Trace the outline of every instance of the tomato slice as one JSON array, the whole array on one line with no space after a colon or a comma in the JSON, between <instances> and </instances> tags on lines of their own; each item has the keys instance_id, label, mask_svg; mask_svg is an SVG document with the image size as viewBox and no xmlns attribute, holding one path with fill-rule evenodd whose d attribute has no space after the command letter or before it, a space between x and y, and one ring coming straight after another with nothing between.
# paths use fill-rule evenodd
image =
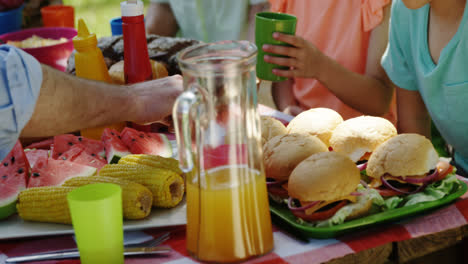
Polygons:
<instances>
[{"instance_id":1,"label":"tomato slice","mask_svg":"<svg viewBox=\"0 0 468 264\"><path fill-rule=\"evenodd\" d=\"M305 211L291 211L295 216L302 219L306 221L312 221L325 220L331 217L340 209L345 206L348 202L347 200L342 200L342 201L338 203L338 204L327 210L318 212L315 212L309 215L306 214Z\"/></svg>"},{"instance_id":2,"label":"tomato slice","mask_svg":"<svg viewBox=\"0 0 468 264\"><path fill-rule=\"evenodd\" d=\"M382 197L386 197L402 195L402 193L396 191L385 187L384 186L380 186L382 187L376 188L376 189ZM410 192L411 190L411 188L405 187L399 189L406 192Z\"/></svg>"},{"instance_id":3,"label":"tomato slice","mask_svg":"<svg viewBox=\"0 0 468 264\"><path fill-rule=\"evenodd\" d=\"M438 176L434 179L434 182L442 180L449 174L453 171L453 166L446 162L442 161L441 161L437 163Z\"/></svg>"},{"instance_id":4,"label":"tomato slice","mask_svg":"<svg viewBox=\"0 0 468 264\"><path fill-rule=\"evenodd\" d=\"M359 159L360 161L369 160L372 153L373 152L367 152Z\"/></svg>"}]
</instances>

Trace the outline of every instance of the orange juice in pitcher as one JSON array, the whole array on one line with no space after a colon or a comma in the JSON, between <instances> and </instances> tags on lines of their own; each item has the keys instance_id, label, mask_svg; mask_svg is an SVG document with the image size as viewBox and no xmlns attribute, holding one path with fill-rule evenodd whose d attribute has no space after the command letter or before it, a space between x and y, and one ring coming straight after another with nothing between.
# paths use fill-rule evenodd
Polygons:
<instances>
[{"instance_id":1,"label":"orange juice in pitcher","mask_svg":"<svg viewBox=\"0 0 468 264\"><path fill-rule=\"evenodd\" d=\"M205 184L187 183L187 216L188 220L187 229L187 248L190 253L206 261L234 262L246 259L252 256L261 255L272 250L273 246L273 238L268 205L265 177L261 172L242 167L236 166L232 167L220 167L207 171Z\"/></svg>"},{"instance_id":2,"label":"orange juice in pitcher","mask_svg":"<svg viewBox=\"0 0 468 264\"><path fill-rule=\"evenodd\" d=\"M187 248L191 256L199 260L209 262L238 262L269 253L273 247L273 238L262 158L260 120L257 110L256 81L255 70L256 46L246 41L224 41L215 43L201 44L187 48L178 54L178 60L183 74L185 90L175 102L173 114L180 166L186 174L187 198Z\"/></svg>"}]
</instances>

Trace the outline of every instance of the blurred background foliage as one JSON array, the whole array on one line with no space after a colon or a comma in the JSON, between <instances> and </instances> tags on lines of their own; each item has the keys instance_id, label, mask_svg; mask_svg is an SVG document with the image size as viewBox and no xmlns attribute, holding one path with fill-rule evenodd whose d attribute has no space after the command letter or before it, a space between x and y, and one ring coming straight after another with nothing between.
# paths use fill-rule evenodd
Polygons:
<instances>
[{"instance_id":1,"label":"blurred background foliage","mask_svg":"<svg viewBox=\"0 0 468 264\"><path fill-rule=\"evenodd\" d=\"M110 25L109 21L113 18L121 16L120 3L123 1L119 0L63 0L64 4L74 6L75 10L75 22L80 18L84 19L90 31L91 32L96 34L98 38L111 35ZM145 13L146 15L146 10L149 5L149 0L143 0L145 7Z\"/></svg>"}]
</instances>

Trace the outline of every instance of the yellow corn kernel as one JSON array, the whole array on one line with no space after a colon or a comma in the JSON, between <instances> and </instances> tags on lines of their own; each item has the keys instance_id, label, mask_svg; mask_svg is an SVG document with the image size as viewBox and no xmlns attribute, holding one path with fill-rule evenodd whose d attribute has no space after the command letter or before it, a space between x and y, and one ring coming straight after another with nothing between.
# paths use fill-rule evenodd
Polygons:
<instances>
[{"instance_id":1,"label":"yellow corn kernel","mask_svg":"<svg viewBox=\"0 0 468 264\"><path fill-rule=\"evenodd\" d=\"M128 155L123 157L119 160L118 164L137 165L137 164L142 165L149 166L155 168L160 168L167 169L173 171L178 174L182 174L183 173L179 167L179 163L176 159L172 158L166 158L158 155L136 154Z\"/></svg>"},{"instance_id":2,"label":"yellow corn kernel","mask_svg":"<svg viewBox=\"0 0 468 264\"><path fill-rule=\"evenodd\" d=\"M107 164L101 168L98 174L101 176L106 176L106 174L110 174L118 172L123 172L139 170L144 170L153 169L155 168L146 165L142 165L138 164L137 165L133 164L134 165L126 164Z\"/></svg>"},{"instance_id":3,"label":"yellow corn kernel","mask_svg":"<svg viewBox=\"0 0 468 264\"><path fill-rule=\"evenodd\" d=\"M125 219L142 219L150 214L153 200L152 192L147 188L140 184L122 179L110 177L91 176L89 177L75 177L70 179L65 182L62 186L77 187L89 184L96 183L111 183L119 185L121 187L122 191L123 215Z\"/></svg>"},{"instance_id":4,"label":"yellow corn kernel","mask_svg":"<svg viewBox=\"0 0 468 264\"><path fill-rule=\"evenodd\" d=\"M73 187L52 186L48 187L36 187L27 189L20 192L16 206L20 217L25 220L32 221L58 223L67 224L71 224L71 219L67 199L67 194L74 189Z\"/></svg>"},{"instance_id":5,"label":"yellow corn kernel","mask_svg":"<svg viewBox=\"0 0 468 264\"><path fill-rule=\"evenodd\" d=\"M180 175L172 171L165 169L145 169L139 168L133 169L127 168L124 170L119 169L120 164L108 166L109 165L104 166L99 172L99 176L114 177L131 181L144 185L153 193L153 206L157 207L168 208L174 207L182 200L184 192L184 180Z\"/></svg>"}]
</instances>

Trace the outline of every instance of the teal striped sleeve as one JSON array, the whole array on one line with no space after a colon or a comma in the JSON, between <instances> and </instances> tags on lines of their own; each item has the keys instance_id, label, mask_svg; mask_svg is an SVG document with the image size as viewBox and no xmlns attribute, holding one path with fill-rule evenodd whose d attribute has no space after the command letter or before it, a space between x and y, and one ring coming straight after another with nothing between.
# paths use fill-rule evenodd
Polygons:
<instances>
[{"instance_id":1,"label":"teal striped sleeve","mask_svg":"<svg viewBox=\"0 0 468 264\"><path fill-rule=\"evenodd\" d=\"M30 55L19 49L8 45L0 45L0 140L0 161L6 156L13 147L15 143L18 139L22 130L32 116L39 93L42 82L42 71L40 63Z\"/></svg>"}]
</instances>

